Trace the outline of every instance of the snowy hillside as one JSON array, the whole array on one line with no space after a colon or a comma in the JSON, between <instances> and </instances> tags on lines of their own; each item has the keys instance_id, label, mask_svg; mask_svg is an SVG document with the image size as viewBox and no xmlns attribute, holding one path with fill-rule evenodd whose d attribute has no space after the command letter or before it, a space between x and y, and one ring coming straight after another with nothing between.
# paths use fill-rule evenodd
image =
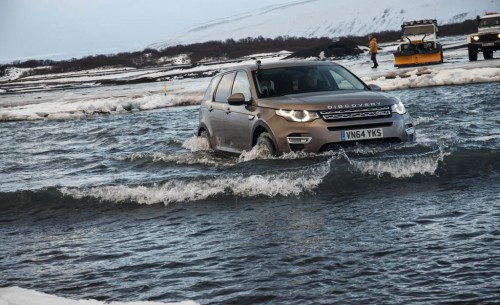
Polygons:
<instances>
[{"instance_id":1,"label":"snowy hillside","mask_svg":"<svg viewBox=\"0 0 500 305\"><path fill-rule=\"evenodd\" d=\"M165 41L152 44L148 47L161 49L172 45L215 40L236 39L262 36L266 38L273 38L279 36L316 37L329 37L351 35L363 35L373 32L399 29L403 21L436 18L439 24L445 24L459 22L468 19L473 19L487 11L500 11L500 0L483 0L479 1L465 0L423 0L419 1L385 0L370 1L366 0L352 0L348 1L330 0L301 0L279 5L270 6L243 14L215 20L196 26Z\"/></svg>"}]
</instances>

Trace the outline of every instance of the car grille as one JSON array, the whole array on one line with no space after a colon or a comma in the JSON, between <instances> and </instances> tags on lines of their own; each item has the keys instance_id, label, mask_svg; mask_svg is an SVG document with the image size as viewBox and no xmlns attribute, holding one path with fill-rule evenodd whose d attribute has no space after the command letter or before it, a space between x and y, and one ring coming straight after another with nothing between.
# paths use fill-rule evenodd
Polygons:
<instances>
[{"instance_id":1,"label":"car grille","mask_svg":"<svg viewBox=\"0 0 500 305\"><path fill-rule=\"evenodd\" d=\"M329 122L349 120L357 120L366 119L381 118L390 117L392 113L390 106L379 106L375 107L353 108L326 110L319 112L321 116L324 121Z\"/></svg>"},{"instance_id":2,"label":"car grille","mask_svg":"<svg viewBox=\"0 0 500 305\"><path fill-rule=\"evenodd\" d=\"M500 39L498 37L497 35L499 34L480 34L479 37L479 42L493 42Z\"/></svg>"}]
</instances>

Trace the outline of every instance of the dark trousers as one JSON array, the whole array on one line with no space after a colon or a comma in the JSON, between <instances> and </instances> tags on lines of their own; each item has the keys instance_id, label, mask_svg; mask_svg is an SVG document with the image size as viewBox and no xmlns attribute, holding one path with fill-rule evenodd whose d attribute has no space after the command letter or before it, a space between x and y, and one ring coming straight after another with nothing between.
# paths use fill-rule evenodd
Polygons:
<instances>
[{"instance_id":1,"label":"dark trousers","mask_svg":"<svg viewBox=\"0 0 500 305\"><path fill-rule=\"evenodd\" d=\"M376 57L377 53L372 53L371 55L371 59L373 62L373 67L377 67L378 65Z\"/></svg>"}]
</instances>

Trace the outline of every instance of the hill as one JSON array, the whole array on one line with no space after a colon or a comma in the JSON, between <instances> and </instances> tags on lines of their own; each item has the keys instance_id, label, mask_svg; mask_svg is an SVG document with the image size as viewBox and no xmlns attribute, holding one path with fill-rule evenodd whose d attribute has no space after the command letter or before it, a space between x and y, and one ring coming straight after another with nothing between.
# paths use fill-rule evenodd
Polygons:
<instances>
[{"instance_id":1,"label":"hill","mask_svg":"<svg viewBox=\"0 0 500 305\"><path fill-rule=\"evenodd\" d=\"M321 0L303 0L284 4L270 6L243 14L215 20L194 27L172 38L151 44L148 48L161 49L175 45L197 43L214 40L225 40L229 38L236 40L244 38L261 36L266 38L285 37L304 37L308 38L317 37L363 36L371 32L393 31L399 30L403 21L426 19L437 19L441 25L461 22L482 15L485 11L500 10L500 2L496 0L471 1L467 0L422 0L418 1L382 0L375 1L357 0L343 1Z\"/></svg>"}]
</instances>

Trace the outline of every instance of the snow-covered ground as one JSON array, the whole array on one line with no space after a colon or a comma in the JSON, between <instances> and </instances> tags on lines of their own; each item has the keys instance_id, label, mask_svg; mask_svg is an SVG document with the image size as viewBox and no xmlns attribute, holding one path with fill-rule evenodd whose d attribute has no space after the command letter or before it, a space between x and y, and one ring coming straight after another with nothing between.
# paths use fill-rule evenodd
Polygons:
<instances>
[{"instance_id":1,"label":"snow-covered ground","mask_svg":"<svg viewBox=\"0 0 500 305\"><path fill-rule=\"evenodd\" d=\"M20 70L14 70L0 81L0 120L9 121L51 119L77 119L102 114L122 113L182 105L194 105L199 103L208 84L211 74L238 64L254 63L254 59L246 58L239 61L212 63L195 66L166 66L144 69L118 69L98 70L39 76L21 77ZM445 85L456 85L486 82L500 82L500 59L486 61L481 59L475 62L469 62L466 48L453 48L465 44L465 36L443 38L441 42L444 46L444 64L405 68L394 68L393 63L393 51L397 44L380 44L381 49L378 55L379 69L371 69L371 61L367 54L356 57L345 58L334 61L348 68L369 84L377 84L384 90L388 90ZM254 55L264 62L273 61L287 57L288 51L275 54L260 54ZM155 79L161 81L119 85L103 85L101 83L139 80L144 78ZM166 84L166 94L163 93ZM498 51L495 56L500 56Z\"/></svg>"},{"instance_id":2,"label":"snow-covered ground","mask_svg":"<svg viewBox=\"0 0 500 305\"><path fill-rule=\"evenodd\" d=\"M9 287L5 288L0 288L0 305L200 305L193 301L183 301L174 303L152 302L147 301L127 302L106 302L94 300L74 300L56 296L18 287Z\"/></svg>"}]
</instances>

